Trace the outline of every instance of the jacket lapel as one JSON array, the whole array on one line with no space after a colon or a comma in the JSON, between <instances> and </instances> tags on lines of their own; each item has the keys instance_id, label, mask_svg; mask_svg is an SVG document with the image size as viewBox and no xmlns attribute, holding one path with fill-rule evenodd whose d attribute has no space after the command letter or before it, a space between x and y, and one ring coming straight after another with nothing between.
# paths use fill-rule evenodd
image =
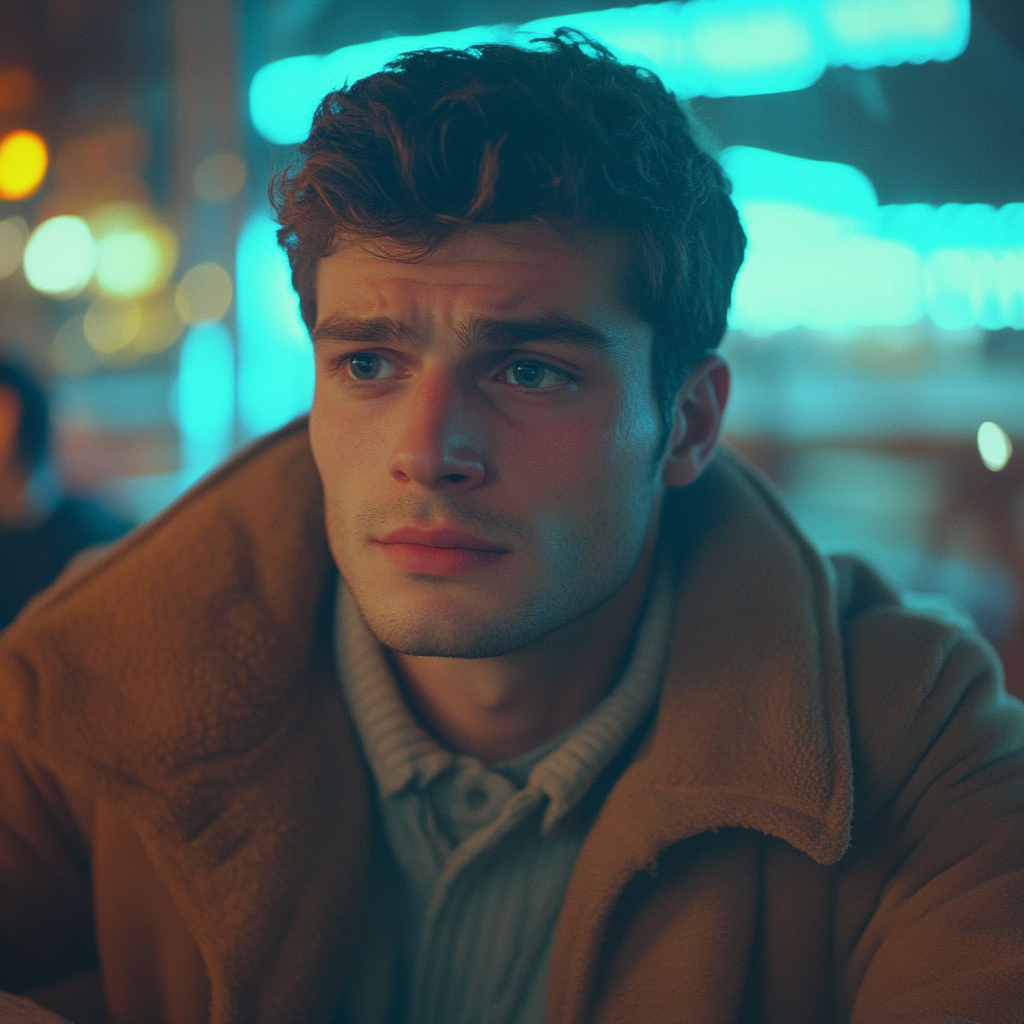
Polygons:
<instances>
[{"instance_id":1,"label":"jacket lapel","mask_svg":"<svg viewBox=\"0 0 1024 1024\"><path fill-rule=\"evenodd\" d=\"M744 829L779 837L822 864L835 863L848 847L852 809L852 776L844 674L833 592L826 565L802 538L765 484L723 452L699 484L672 496L663 525L677 549L680 587L673 644L657 719L640 752L612 790L582 850L556 932L548 1005L552 1024L588 1019L613 911L627 884L644 872L656 873L663 852L684 840L721 829ZM694 915L687 932L704 936L700 961L676 963L676 971L701 973L721 954L722 921L707 913ZM757 898L740 898L723 876L720 911L748 915L752 937ZM687 1020L729 1019L726 1007L688 1006ZM737 968L745 970L748 949L731 947Z\"/></svg>"},{"instance_id":2,"label":"jacket lapel","mask_svg":"<svg viewBox=\"0 0 1024 1024\"><path fill-rule=\"evenodd\" d=\"M336 1006L365 872L369 794L333 673L329 641L333 570L323 527L322 495L302 422L257 445L101 560L44 598L38 614L22 618L5 642L3 671L13 679L13 716L23 742L73 786L119 807L129 816L203 954L212 987L213 1021L325 1020Z\"/></svg>"}]
</instances>

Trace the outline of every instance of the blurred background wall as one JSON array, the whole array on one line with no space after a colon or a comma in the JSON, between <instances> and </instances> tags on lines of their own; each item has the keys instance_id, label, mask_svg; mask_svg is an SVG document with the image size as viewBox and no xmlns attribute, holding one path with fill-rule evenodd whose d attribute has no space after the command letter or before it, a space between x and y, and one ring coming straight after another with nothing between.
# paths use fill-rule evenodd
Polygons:
<instances>
[{"instance_id":1,"label":"blurred background wall","mask_svg":"<svg viewBox=\"0 0 1024 1024\"><path fill-rule=\"evenodd\" d=\"M290 163L322 93L414 47L528 38L565 23L587 30L626 60L653 68L697 114L731 175L751 248L737 284L725 350L736 372L728 438L781 486L803 526L823 548L863 552L924 605L938 597L969 612L1003 655L1011 688L1024 696L1024 5L1017 0L695 0L607 9L569 0L380 0L371 5L304 0L3 0L0 39L0 352L33 367L53 397L58 471L67 490L98 496L122 516L144 521L240 445L309 408L312 358L268 213L266 181Z\"/></svg>"}]
</instances>

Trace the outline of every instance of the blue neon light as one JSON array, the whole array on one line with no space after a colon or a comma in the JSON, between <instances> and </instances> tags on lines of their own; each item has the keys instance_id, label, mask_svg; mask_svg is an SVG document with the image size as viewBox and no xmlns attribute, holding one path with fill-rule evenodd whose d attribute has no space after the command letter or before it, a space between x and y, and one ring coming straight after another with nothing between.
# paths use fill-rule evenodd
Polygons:
<instances>
[{"instance_id":1,"label":"blue neon light","mask_svg":"<svg viewBox=\"0 0 1024 1024\"><path fill-rule=\"evenodd\" d=\"M720 158L734 185L733 195L749 240L748 253L735 287L729 325L753 333L767 333L801 326L826 331L847 331L861 327L910 325L926 315L946 330L1024 328L1024 203L1008 204L999 209L981 204L947 204L937 208L922 204L878 206L872 184L858 169L840 164L812 161L747 147L730 147Z\"/></svg>"},{"instance_id":2,"label":"blue neon light","mask_svg":"<svg viewBox=\"0 0 1024 1024\"><path fill-rule=\"evenodd\" d=\"M240 422L244 435L255 436L276 428L309 409L313 390L313 359L309 336L299 314L298 299L291 285L288 260L276 241L276 225L264 212L252 215L242 228L237 249L237 308L239 340L238 397Z\"/></svg>"},{"instance_id":3,"label":"blue neon light","mask_svg":"<svg viewBox=\"0 0 1024 1024\"><path fill-rule=\"evenodd\" d=\"M692 0L688 3L667 2L539 19L519 26L484 26L427 35L394 37L348 46L325 56L295 56L263 66L252 79L249 97L251 117L258 131L270 141L289 145L306 137L316 105L328 91L380 70L390 60L409 50L440 46L462 48L485 42L512 42L522 45L561 26L577 27L601 41L622 60L652 69L680 97L744 95L796 90L810 86L829 65L871 66L953 59L966 47L970 25L970 0Z\"/></svg>"},{"instance_id":4,"label":"blue neon light","mask_svg":"<svg viewBox=\"0 0 1024 1024\"><path fill-rule=\"evenodd\" d=\"M234 356L231 336L221 323L211 323L192 327L183 340L180 348L176 395L177 417L181 440L181 467L182 483L185 487L218 464L231 451L234 411Z\"/></svg>"}]
</instances>

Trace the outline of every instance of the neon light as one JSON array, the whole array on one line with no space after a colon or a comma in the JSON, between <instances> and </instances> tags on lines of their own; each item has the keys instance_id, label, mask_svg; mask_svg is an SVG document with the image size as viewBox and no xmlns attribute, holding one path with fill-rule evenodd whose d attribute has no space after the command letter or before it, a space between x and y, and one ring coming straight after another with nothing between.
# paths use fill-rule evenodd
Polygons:
<instances>
[{"instance_id":1,"label":"neon light","mask_svg":"<svg viewBox=\"0 0 1024 1024\"><path fill-rule=\"evenodd\" d=\"M905 0L895 3L890 0L826 0L822 5L822 16L829 41L830 63L850 65L861 68L905 62L920 63L929 60L950 60L963 52L969 34L970 4L956 0Z\"/></svg>"},{"instance_id":2,"label":"neon light","mask_svg":"<svg viewBox=\"0 0 1024 1024\"><path fill-rule=\"evenodd\" d=\"M738 206L759 200L796 204L834 215L864 219L873 216L877 208L877 196L870 179L855 167L835 162L814 161L752 147L734 146L720 153L720 160L733 185L733 198Z\"/></svg>"},{"instance_id":3,"label":"neon light","mask_svg":"<svg viewBox=\"0 0 1024 1024\"><path fill-rule=\"evenodd\" d=\"M258 131L273 143L292 144L306 137L316 106L328 91L376 72L402 52L430 47L462 48L487 42L512 42L522 46L563 26L579 28L604 44L623 61L651 69L680 97L746 95L802 89L814 83L828 65L850 65L858 68L954 58L966 48L970 27L970 0L692 0L688 3L670 2L544 18L518 26L483 26L427 35L394 37L344 47L326 56L295 56L266 65L252 79L249 96L251 117Z\"/></svg>"},{"instance_id":4,"label":"neon light","mask_svg":"<svg viewBox=\"0 0 1024 1024\"><path fill-rule=\"evenodd\" d=\"M251 216L240 233L237 254L239 357L238 395L240 424L247 436L255 436L276 428L309 409L313 390L313 355L308 334L299 314L297 297L292 287L287 257L277 244L275 223L262 212Z\"/></svg>"},{"instance_id":5,"label":"neon light","mask_svg":"<svg viewBox=\"0 0 1024 1024\"><path fill-rule=\"evenodd\" d=\"M323 59L316 56L297 56L274 62L263 67L254 76L249 88L249 104L251 116L256 130L271 142L282 144L301 141L308 133L314 110L330 87L321 73Z\"/></svg>"},{"instance_id":6,"label":"neon light","mask_svg":"<svg viewBox=\"0 0 1024 1024\"><path fill-rule=\"evenodd\" d=\"M182 486L186 486L220 462L230 452L234 411L234 358L230 334L222 324L215 323L192 327L183 339L180 351L176 393L176 409L181 441Z\"/></svg>"},{"instance_id":7,"label":"neon light","mask_svg":"<svg viewBox=\"0 0 1024 1024\"><path fill-rule=\"evenodd\" d=\"M693 0L689 3L661 3L541 19L519 27L512 41L524 46L535 36L551 35L560 26L576 27L602 42L624 63L640 65L656 72L669 89L682 96L748 95L805 88L819 78L827 63L827 48L822 38L817 0Z\"/></svg>"},{"instance_id":8,"label":"neon light","mask_svg":"<svg viewBox=\"0 0 1024 1024\"><path fill-rule=\"evenodd\" d=\"M943 330L1024 328L1024 203L1009 204L999 209L981 204L947 204L937 208L922 204L878 206L870 181L858 169L840 164L812 161L745 147L726 149L720 158L734 184L733 196L749 239L747 257L736 282L730 326L753 333L781 331L800 326L836 333L867 326L906 326L927 314Z\"/></svg>"}]
</instances>

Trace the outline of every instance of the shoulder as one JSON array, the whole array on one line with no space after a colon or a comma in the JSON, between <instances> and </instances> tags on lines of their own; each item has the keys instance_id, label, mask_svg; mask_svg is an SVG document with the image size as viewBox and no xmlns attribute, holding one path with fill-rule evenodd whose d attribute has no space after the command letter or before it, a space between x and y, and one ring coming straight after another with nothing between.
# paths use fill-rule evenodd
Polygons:
<instances>
[{"instance_id":1,"label":"shoulder","mask_svg":"<svg viewBox=\"0 0 1024 1024\"><path fill-rule=\"evenodd\" d=\"M25 624L40 622L45 614L86 591L100 588L126 571L144 583L149 573L159 573L166 563L206 563L214 572L217 556L236 554L245 536L270 534L283 516L298 520L321 517L322 496L308 441L307 421L304 417L259 440L189 490L161 514L134 531L120 543L76 564L32 605ZM79 531L84 528L109 530L118 523L109 516L98 517L93 504L72 499L63 505L59 514ZM99 541L116 540L116 535L95 538Z\"/></svg>"},{"instance_id":2,"label":"shoulder","mask_svg":"<svg viewBox=\"0 0 1024 1024\"><path fill-rule=\"evenodd\" d=\"M955 615L910 607L867 564L845 555L829 559L835 580L837 613L843 644L847 681L857 810L854 823L863 824L900 792L915 774L943 771L942 765L1005 757L1008 753L1024 751L1024 704L1006 693L998 656L972 626Z\"/></svg>"},{"instance_id":3,"label":"shoulder","mask_svg":"<svg viewBox=\"0 0 1024 1024\"><path fill-rule=\"evenodd\" d=\"M235 740L215 723L239 719L240 688L250 696L246 735L269 727L319 637L321 606L331 572L319 480L309 447L305 421L298 421L258 442L192 489L162 514L97 557L73 566L0 636L0 716L29 749L47 750L49 761L66 763L76 751L84 765L101 745L111 760L168 757L167 750L230 746ZM197 707L209 720L209 728L197 729ZM262 716L252 710L266 704Z\"/></svg>"}]
</instances>

